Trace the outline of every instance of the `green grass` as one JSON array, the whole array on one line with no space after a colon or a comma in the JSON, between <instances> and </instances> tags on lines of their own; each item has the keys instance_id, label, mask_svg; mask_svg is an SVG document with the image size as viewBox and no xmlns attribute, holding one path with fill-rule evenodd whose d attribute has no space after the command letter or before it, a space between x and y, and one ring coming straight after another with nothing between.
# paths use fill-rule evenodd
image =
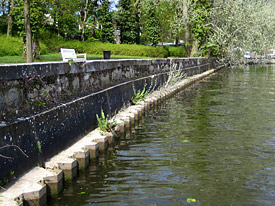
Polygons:
<instances>
[{"instance_id":1,"label":"green grass","mask_svg":"<svg viewBox=\"0 0 275 206\"><path fill-rule=\"evenodd\" d=\"M22 63L26 63L26 60L21 57L23 56L0 56L0 64L11 64ZM35 60L35 62L47 62L58 61L62 61L61 54L59 53L51 53L43 55L42 56L41 54L42 58L41 60ZM111 59L149 59L150 57L132 56L115 55L111 55ZM98 54L87 54L87 60L103 59L103 53L102 55Z\"/></svg>"}]
</instances>

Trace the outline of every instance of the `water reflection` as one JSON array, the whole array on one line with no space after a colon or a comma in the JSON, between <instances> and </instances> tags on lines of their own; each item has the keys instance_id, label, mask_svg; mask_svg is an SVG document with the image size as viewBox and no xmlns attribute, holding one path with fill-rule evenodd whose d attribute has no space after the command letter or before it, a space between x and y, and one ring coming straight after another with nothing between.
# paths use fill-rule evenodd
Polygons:
<instances>
[{"instance_id":1,"label":"water reflection","mask_svg":"<svg viewBox=\"0 0 275 206\"><path fill-rule=\"evenodd\" d=\"M274 101L275 67L248 67L221 72L170 99L157 110L149 114L130 139L124 140L112 151L107 153L85 171L81 172L77 180L66 186L64 192L57 198L52 200L50 205L201 205L275 205L275 171L274 156L275 106ZM188 203L187 198L197 199L195 203Z\"/></svg>"}]
</instances>

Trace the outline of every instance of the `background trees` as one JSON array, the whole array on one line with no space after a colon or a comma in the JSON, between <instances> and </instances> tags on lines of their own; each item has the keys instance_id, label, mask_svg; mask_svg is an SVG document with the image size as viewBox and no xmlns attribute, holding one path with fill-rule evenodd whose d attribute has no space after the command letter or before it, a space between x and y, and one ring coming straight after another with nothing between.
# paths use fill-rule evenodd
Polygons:
<instances>
[{"instance_id":1,"label":"background trees","mask_svg":"<svg viewBox=\"0 0 275 206\"><path fill-rule=\"evenodd\" d=\"M139 28L139 23L138 18L136 18L137 12L136 14L135 1L129 0L119 0L118 7L117 16L118 22L117 24L120 31L120 42L123 43L129 44L137 43L137 36L139 36L139 34L137 30L137 24Z\"/></svg>"},{"instance_id":2,"label":"background trees","mask_svg":"<svg viewBox=\"0 0 275 206\"><path fill-rule=\"evenodd\" d=\"M99 23L100 23L102 28L101 37L101 41L104 42L114 43L114 37L115 39L114 30L112 14L110 11L110 3L112 3L108 0L103 0L102 5L101 3L101 8L99 11Z\"/></svg>"},{"instance_id":3,"label":"background trees","mask_svg":"<svg viewBox=\"0 0 275 206\"><path fill-rule=\"evenodd\" d=\"M254 51L260 54L265 50L272 48L274 42L273 37L275 25L274 1L269 1L255 0L251 1L243 0L183 0L29 0L30 4L30 20L32 36L33 56L39 57L39 38L45 41L50 38L69 39L109 42L114 43L115 36L114 31L120 35L120 43L131 44L149 44L154 46L169 42L173 42L177 45L183 45L187 56L200 56L219 55L231 59L241 57L244 51ZM9 36L14 35L18 35L25 40L24 17L24 0L0 0L0 32ZM117 7L110 7L115 4ZM227 51L222 54L222 50Z\"/></svg>"},{"instance_id":4,"label":"background trees","mask_svg":"<svg viewBox=\"0 0 275 206\"><path fill-rule=\"evenodd\" d=\"M159 19L160 15L158 9L159 11L159 3L158 1L150 0L143 0L141 4L141 22L142 28L141 26L142 31L142 35L144 43L145 43L155 46L159 43L161 34L160 29L160 23Z\"/></svg>"},{"instance_id":5,"label":"background trees","mask_svg":"<svg viewBox=\"0 0 275 206\"><path fill-rule=\"evenodd\" d=\"M225 61L235 64L242 60L243 54L246 51L254 51L258 54L264 54L264 50L274 48L275 20L275 1L263 1L259 0L251 1L239 1L229 0L225 1L221 0L215 0L209 15L210 15L211 34L207 40L221 50L224 49L226 54L223 56Z\"/></svg>"}]
</instances>

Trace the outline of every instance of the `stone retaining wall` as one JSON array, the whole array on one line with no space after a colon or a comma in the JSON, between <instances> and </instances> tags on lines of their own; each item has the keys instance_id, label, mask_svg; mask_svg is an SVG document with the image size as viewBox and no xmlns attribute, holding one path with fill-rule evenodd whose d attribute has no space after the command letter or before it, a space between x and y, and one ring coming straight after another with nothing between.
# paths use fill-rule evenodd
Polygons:
<instances>
[{"instance_id":1,"label":"stone retaining wall","mask_svg":"<svg viewBox=\"0 0 275 206\"><path fill-rule=\"evenodd\" d=\"M10 177L11 173L18 175L40 162L41 166L46 159L56 154L70 145L85 134L96 127L96 114L100 114L101 107L106 114L112 115L126 104L129 104L130 99L134 95L133 84L137 90L143 88L146 82L147 90L152 85L156 88L164 84L167 78L167 68L171 63L175 63L184 67L187 74L190 75L201 73L211 68L216 68L214 59L197 58L187 59L184 58L180 59L129 60L116 60L88 61L84 63L72 63L72 64L60 62L50 63L41 63L10 65L4 65L0 66L0 108L1 112L0 117L0 147L11 145L17 145L28 157L24 156L20 150L16 147L5 147L0 150L0 154L10 158L5 158L0 156L0 180Z\"/></svg>"}]
</instances>

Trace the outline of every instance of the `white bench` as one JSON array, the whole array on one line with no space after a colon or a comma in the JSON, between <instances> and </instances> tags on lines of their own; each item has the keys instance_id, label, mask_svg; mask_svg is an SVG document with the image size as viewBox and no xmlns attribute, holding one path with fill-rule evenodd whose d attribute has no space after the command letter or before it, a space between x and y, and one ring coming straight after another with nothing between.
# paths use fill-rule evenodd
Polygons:
<instances>
[{"instance_id":1,"label":"white bench","mask_svg":"<svg viewBox=\"0 0 275 206\"><path fill-rule=\"evenodd\" d=\"M76 61L86 61L86 53L78 54L76 54L74 49L70 49L62 48L59 50L61 51L62 59L63 61L68 62L69 60Z\"/></svg>"}]
</instances>

